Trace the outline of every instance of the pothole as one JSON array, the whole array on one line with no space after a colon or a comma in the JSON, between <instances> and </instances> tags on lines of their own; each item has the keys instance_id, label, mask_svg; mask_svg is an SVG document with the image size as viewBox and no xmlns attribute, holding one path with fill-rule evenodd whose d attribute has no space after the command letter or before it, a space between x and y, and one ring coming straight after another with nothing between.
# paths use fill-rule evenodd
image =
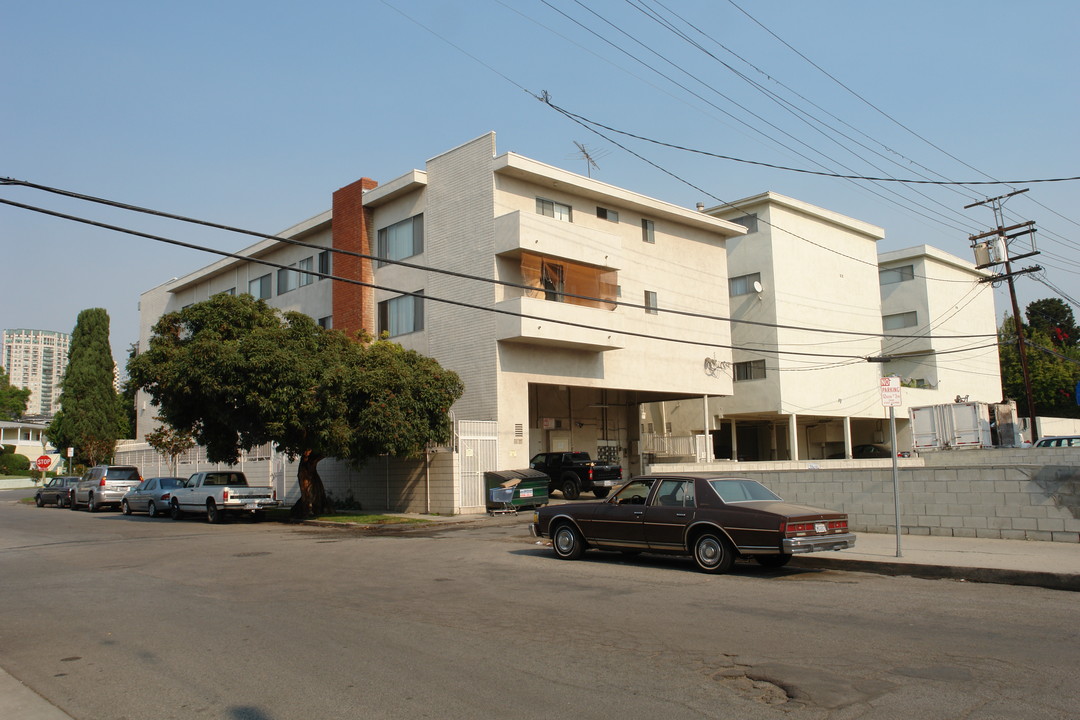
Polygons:
<instances>
[{"instance_id":1,"label":"pothole","mask_svg":"<svg viewBox=\"0 0 1080 720\"><path fill-rule=\"evenodd\" d=\"M719 682L731 690L750 700L772 706L785 704L789 702L800 700L800 695L796 689L782 685L768 678L749 673L744 668L735 667L724 669L714 674L713 679Z\"/></svg>"}]
</instances>

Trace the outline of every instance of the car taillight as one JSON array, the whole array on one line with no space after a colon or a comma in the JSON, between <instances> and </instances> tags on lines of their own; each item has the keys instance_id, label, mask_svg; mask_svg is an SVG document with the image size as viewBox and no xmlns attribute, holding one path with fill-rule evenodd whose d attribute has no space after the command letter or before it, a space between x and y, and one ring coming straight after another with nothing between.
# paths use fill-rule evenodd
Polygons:
<instances>
[{"instance_id":1,"label":"car taillight","mask_svg":"<svg viewBox=\"0 0 1080 720\"><path fill-rule=\"evenodd\" d=\"M276 501L277 496L276 489L275 487L272 492L272 500Z\"/></svg>"},{"instance_id":2,"label":"car taillight","mask_svg":"<svg viewBox=\"0 0 1080 720\"><path fill-rule=\"evenodd\" d=\"M817 532L816 526L819 522L825 525L828 530L846 530L848 526L848 522L845 518L840 520L833 520L813 522L782 522L780 528L781 533L791 534L792 533L810 533Z\"/></svg>"},{"instance_id":3,"label":"car taillight","mask_svg":"<svg viewBox=\"0 0 1080 720\"><path fill-rule=\"evenodd\" d=\"M99 483L99 487L105 487L106 485L106 476L103 475L100 480Z\"/></svg>"},{"instance_id":4,"label":"car taillight","mask_svg":"<svg viewBox=\"0 0 1080 720\"><path fill-rule=\"evenodd\" d=\"M230 493L229 488L224 488L222 492L222 497L223 501L227 502L229 499L229 495Z\"/></svg>"},{"instance_id":5,"label":"car taillight","mask_svg":"<svg viewBox=\"0 0 1080 720\"><path fill-rule=\"evenodd\" d=\"M591 480L593 479L593 468L590 467L588 471L588 479Z\"/></svg>"},{"instance_id":6,"label":"car taillight","mask_svg":"<svg viewBox=\"0 0 1080 720\"><path fill-rule=\"evenodd\" d=\"M161 501L166 501L170 499L170 493L166 493L161 496Z\"/></svg>"}]
</instances>

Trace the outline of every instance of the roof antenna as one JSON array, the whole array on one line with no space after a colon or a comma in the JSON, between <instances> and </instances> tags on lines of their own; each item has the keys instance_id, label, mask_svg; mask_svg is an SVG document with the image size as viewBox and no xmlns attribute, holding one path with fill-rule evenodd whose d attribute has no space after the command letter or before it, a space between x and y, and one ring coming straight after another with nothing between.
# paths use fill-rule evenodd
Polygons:
<instances>
[{"instance_id":1,"label":"roof antenna","mask_svg":"<svg viewBox=\"0 0 1080 720\"><path fill-rule=\"evenodd\" d=\"M578 149L579 153L586 162L587 176L591 178L591 169L595 168L598 170L599 168L588 148L581 143L574 141L574 143Z\"/></svg>"}]
</instances>

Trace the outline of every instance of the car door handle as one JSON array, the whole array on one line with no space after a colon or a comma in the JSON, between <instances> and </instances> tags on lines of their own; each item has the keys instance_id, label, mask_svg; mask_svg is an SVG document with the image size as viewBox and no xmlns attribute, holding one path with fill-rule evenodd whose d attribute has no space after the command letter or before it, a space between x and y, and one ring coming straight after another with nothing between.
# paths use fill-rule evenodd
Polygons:
<instances>
[{"instance_id":1,"label":"car door handle","mask_svg":"<svg viewBox=\"0 0 1080 720\"><path fill-rule=\"evenodd\" d=\"M634 513L632 513L636 516L641 516L643 515L643 511L634 511Z\"/></svg>"},{"instance_id":2,"label":"car door handle","mask_svg":"<svg viewBox=\"0 0 1080 720\"><path fill-rule=\"evenodd\" d=\"M686 513L676 513L675 516L680 518L684 518L688 516L687 515Z\"/></svg>"}]
</instances>

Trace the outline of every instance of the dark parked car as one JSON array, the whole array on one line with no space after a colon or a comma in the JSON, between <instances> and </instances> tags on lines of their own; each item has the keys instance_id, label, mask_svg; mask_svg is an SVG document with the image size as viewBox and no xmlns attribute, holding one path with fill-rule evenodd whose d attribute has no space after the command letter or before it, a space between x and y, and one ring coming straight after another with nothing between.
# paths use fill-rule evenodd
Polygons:
<instances>
[{"instance_id":1,"label":"dark parked car","mask_svg":"<svg viewBox=\"0 0 1080 720\"><path fill-rule=\"evenodd\" d=\"M849 532L847 514L785 502L766 487L753 480L714 473L681 473L635 477L606 501L546 506L535 511L532 535L551 539L555 556L565 559L578 559L586 549L617 550L627 554L646 552L691 555L701 571L712 573L727 572L738 557L752 557L765 567L781 567L795 554L852 548L856 538Z\"/></svg>"},{"instance_id":2,"label":"dark parked car","mask_svg":"<svg viewBox=\"0 0 1080 720\"><path fill-rule=\"evenodd\" d=\"M128 491L124 496L121 502L121 508L124 514L129 515L133 512L146 512L151 518L156 517L159 513L167 513L169 509L169 503L173 489L184 486L185 478L175 477L156 477L147 479Z\"/></svg>"},{"instance_id":3,"label":"dark parked car","mask_svg":"<svg viewBox=\"0 0 1080 720\"><path fill-rule=\"evenodd\" d=\"M71 488L81 479L77 476L59 476L51 479L35 493L35 503L39 507L52 503L61 508L68 504Z\"/></svg>"},{"instance_id":4,"label":"dark parked car","mask_svg":"<svg viewBox=\"0 0 1080 720\"><path fill-rule=\"evenodd\" d=\"M870 444L853 445L852 452L852 458L856 459L877 458L891 458L892 454L889 448L880 445ZM829 455L829 459L841 459L845 457L844 453ZM897 454L900 457L910 457L910 452L902 451Z\"/></svg>"}]
</instances>

